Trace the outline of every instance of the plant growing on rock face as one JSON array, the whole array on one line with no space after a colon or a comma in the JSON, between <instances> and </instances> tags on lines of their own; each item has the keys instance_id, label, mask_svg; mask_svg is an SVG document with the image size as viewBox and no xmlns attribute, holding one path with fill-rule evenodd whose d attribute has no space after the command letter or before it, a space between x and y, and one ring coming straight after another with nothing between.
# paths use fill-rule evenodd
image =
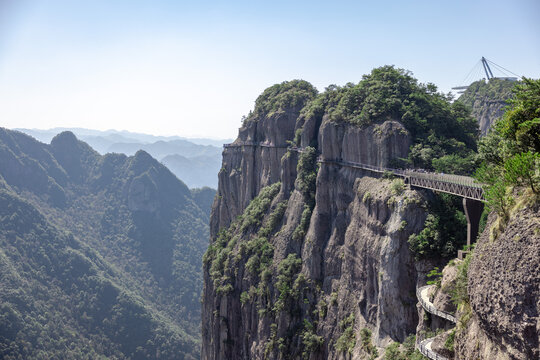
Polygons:
<instances>
[{"instance_id":1,"label":"plant growing on rock face","mask_svg":"<svg viewBox=\"0 0 540 360\"><path fill-rule=\"evenodd\" d=\"M293 281L295 276L299 271L301 267L302 261L296 254L292 253L279 263L278 268L278 273L276 285L275 285L279 293L278 299L274 305L274 310L278 312L284 309L287 299L292 295L293 287Z\"/></svg>"},{"instance_id":2,"label":"plant growing on rock face","mask_svg":"<svg viewBox=\"0 0 540 360\"><path fill-rule=\"evenodd\" d=\"M303 128L300 128L295 131L295 134L294 139L292 143L292 144L296 146L300 146L302 131L303 133Z\"/></svg>"},{"instance_id":3,"label":"plant growing on rock face","mask_svg":"<svg viewBox=\"0 0 540 360\"><path fill-rule=\"evenodd\" d=\"M292 236L294 240L299 240L303 239L307 231L315 203L316 180L317 176L317 156L316 149L308 146L304 150L300 155L299 161L297 167L297 189L302 193L305 204L301 217L300 223L295 229Z\"/></svg>"},{"instance_id":4,"label":"plant growing on rock face","mask_svg":"<svg viewBox=\"0 0 540 360\"><path fill-rule=\"evenodd\" d=\"M304 347L302 354L302 359L309 359L310 354L317 352L321 348L324 343L324 339L322 336L316 335L315 329L314 325L310 322L304 318L304 328L300 336Z\"/></svg>"},{"instance_id":5,"label":"plant growing on rock face","mask_svg":"<svg viewBox=\"0 0 540 360\"><path fill-rule=\"evenodd\" d=\"M336 350L343 352L352 353L354 348L356 344L356 335L354 329L355 318L354 314L350 314L349 316L342 320L339 324L340 329L343 331L341 335L338 339L335 345Z\"/></svg>"},{"instance_id":6,"label":"plant growing on rock face","mask_svg":"<svg viewBox=\"0 0 540 360\"><path fill-rule=\"evenodd\" d=\"M434 196L429 205L429 212L424 223L424 228L417 234L413 234L408 238L409 247L417 259L434 258L449 258L455 256L456 251L461 248L466 241L466 235L465 230L467 227L464 213L458 210L462 207L461 199L451 195L445 194L439 194Z\"/></svg>"},{"instance_id":7,"label":"plant growing on rock face","mask_svg":"<svg viewBox=\"0 0 540 360\"><path fill-rule=\"evenodd\" d=\"M370 355L370 360L373 360L378 357L378 351L376 347L372 344L372 331L366 328L363 328L360 332L361 347L364 351Z\"/></svg>"},{"instance_id":8,"label":"plant growing on rock face","mask_svg":"<svg viewBox=\"0 0 540 360\"><path fill-rule=\"evenodd\" d=\"M405 185L403 180L401 179L394 179L392 182L390 187L392 194L398 196L402 194L405 188Z\"/></svg>"},{"instance_id":9,"label":"plant growing on rock face","mask_svg":"<svg viewBox=\"0 0 540 360\"><path fill-rule=\"evenodd\" d=\"M237 242L241 239L239 235L254 227L261 225L264 215L269 209L273 199L278 193L282 184L278 182L262 189L257 197L252 200L242 215L238 216L228 229L221 229L217 237L209 246L203 258L204 265L210 263L210 276L217 291L222 294L232 291L231 278L234 274L233 267L234 258L232 254ZM242 240L240 248L248 259L246 267L249 272L255 275L261 275L261 284L263 279L262 275L272 260L273 252L273 246L268 240L268 236L280 220L285 210L286 204L280 203L276 207L265 224L259 228L259 232L256 236L252 236L247 240Z\"/></svg>"},{"instance_id":10,"label":"plant growing on rock face","mask_svg":"<svg viewBox=\"0 0 540 360\"><path fill-rule=\"evenodd\" d=\"M438 267L434 267L427 275L428 278L433 279L426 282L429 285L434 285L438 288L442 287L441 286L442 276L443 275L441 271L440 272Z\"/></svg>"},{"instance_id":11,"label":"plant growing on rock face","mask_svg":"<svg viewBox=\"0 0 540 360\"><path fill-rule=\"evenodd\" d=\"M528 151L517 154L507 159L504 164L505 179L508 183L520 186L529 186L534 193L538 195L540 188L540 176L536 173L540 163L540 153Z\"/></svg>"},{"instance_id":12,"label":"plant growing on rock face","mask_svg":"<svg viewBox=\"0 0 540 360\"><path fill-rule=\"evenodd\" d=\"M469 299L467 287L468 285L468 271L470 262L472 258L472 252L467 254L465 258L462 262L458 264L457 269L457 275L454 288L451 293L452 297L452 301L455 305L459 307L463 304L469 304Z\"/></svg>"},{"instance_id":13,"label":"plant growing on rock face","mask_svg":"<svg viewBox=\"0 0 540 360\"><path fill-rule=\"evenodd\" d=\"M454 346L456 330L454 327L448 335L445 342L444 346L447 350L452 351L454 351Z\"/></svg>"}]
</instances>

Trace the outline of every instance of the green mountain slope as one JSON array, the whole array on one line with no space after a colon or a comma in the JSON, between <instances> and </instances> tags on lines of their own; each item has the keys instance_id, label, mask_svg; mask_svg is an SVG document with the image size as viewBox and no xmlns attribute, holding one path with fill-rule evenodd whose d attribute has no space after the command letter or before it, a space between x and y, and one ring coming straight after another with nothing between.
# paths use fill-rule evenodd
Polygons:
<instances>
[{"instance_id":1,"label":"green mountain slope","mask_svg":"<svg viewBox=\"0 0 540 360\"><path fill-rule=\"evenodd\" d=\"M140 359L151 358L170 359L199 357L200 295L202 282L200 260L207 246L208 230L208 213L199 206L188 188L166 168L142 150L132 157L116 154L101 156L68 131L53 138L51 145L45 145L22 133L0 129L0 287L0 359L31 358L89 358Z\"/></svg>"}]
</instances>

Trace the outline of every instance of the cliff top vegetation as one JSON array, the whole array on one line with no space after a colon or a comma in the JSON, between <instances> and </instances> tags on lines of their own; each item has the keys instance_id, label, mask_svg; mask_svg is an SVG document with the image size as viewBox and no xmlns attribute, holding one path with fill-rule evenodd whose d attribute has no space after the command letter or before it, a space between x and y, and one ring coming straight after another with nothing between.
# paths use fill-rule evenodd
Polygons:
<instances>
[{"instance_id":1,"label":"cliff top vegetation","mask_svg":"<svg viewBox=\"0 0 540 360\"><path fill-rule=\"evenodd\" d=\"M482 163L476 175L479 180L487 185L485 195L491 209L497 212L503 223L507 221L510 215L509 211L515 200L515 195L511 188L520 188L531 192L530 201L538 202L540 193L540 80L536 80L524 78L522 83L516 85L513 91L514 95L507 110L502 119L496 122L492 131L479 142L479 153Z\"/></svg>"},{"instance_id":2,"label":"cliff top vegetation","mask_svg":"<svg viewBox=\"0 0 540 360\"><path fill-rule=\"evenodd\" d=\"M302 80L294 80L290 81L285 81L279 84L276 84L264 90L262 94L256 99L254 111L249 113L247 120L253 120L260 117L269 116L277 112L285 111L291 108L297 108L299 110L305 105L307 101L311 100L317 95L318 91L313 85L306 81Z\"/></svg>"},{"instance_id":3,"label":"cliff top vegetation","mask_svg":"<svg viewBox=\"0 0 540 360\"><path fill-rule=\"evenodd\" d=\"M288 109L302 107L301 115L307 119L315 117L321 120L351 123L361 127L391 119L401 121L411 134L413 141L408 159L395 159L395 167L415 167L449 173L464 174L471 174L475 167L476 142L478 138L478 124L470 114L470 109L461 102L452 102L452 97L438 92L436 85L419 83L410 72L393 66L385 66L374 69L370 74L365 75L358 84L349 83L344 86L329 85L321 94L308 82L301 80L295 80L274 85L265 90L257 99L254 110L246 119L252 120Z\"/></svg>"},{"instance_id":4,"label":"cliff top vegetation","mask_svg":"<svg viewBox=\"0 0 540 360\"><path fill-rule=\"evenodd\" d=\"M473 108L476 100L479 99L489 99L489 101L507 101L513 94L512 90L516 84L516 82L506 80L497 78L493 78L488 81L480 80L470 84L466 91L458 98L458 101L472 108Z\"/></svg>"}]
</instances>

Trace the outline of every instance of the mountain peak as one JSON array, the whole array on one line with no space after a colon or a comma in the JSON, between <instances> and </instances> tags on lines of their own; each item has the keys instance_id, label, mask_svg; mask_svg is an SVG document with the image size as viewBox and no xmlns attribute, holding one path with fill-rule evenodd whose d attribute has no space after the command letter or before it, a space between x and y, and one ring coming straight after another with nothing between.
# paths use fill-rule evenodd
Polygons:
<instances>
[{"instance_id":1,"label":"mountain peak","mask_svg":"<svg viewBox=\"0 0 540 360\"><path fill-rule=\"evenodd\" d=\"M72 131L64 131L55 136L51 141L51 146L55 147L70 147L70 148L77 145L78 144L78 140Z\"/></svg>"}]
</instances>

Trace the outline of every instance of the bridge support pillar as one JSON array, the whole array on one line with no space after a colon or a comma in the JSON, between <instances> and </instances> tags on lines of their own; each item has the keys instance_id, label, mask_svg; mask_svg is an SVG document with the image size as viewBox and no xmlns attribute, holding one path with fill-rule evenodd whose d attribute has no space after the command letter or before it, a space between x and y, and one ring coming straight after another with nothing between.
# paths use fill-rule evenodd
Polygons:
<instances>
[{"instance_id":1,"label":"bridge support pillar","mask_svg":"<svg viewBox=\"0 0 540 360\"><path fill-rule=\"evenodd\" d=\"M475 242L478 235L480 219L484 206L483 202L476 200L465 198L463 198L463 206L467 221L467 244L469 247L474 240Z\"/></svg>"}]
</instances>

